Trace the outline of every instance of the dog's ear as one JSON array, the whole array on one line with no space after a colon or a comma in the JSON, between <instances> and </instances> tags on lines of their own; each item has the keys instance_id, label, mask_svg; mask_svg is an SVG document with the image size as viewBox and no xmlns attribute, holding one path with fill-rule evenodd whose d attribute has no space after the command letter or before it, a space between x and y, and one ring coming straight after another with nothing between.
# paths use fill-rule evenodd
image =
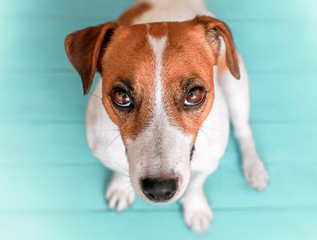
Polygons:
<instances>
[{"instance_id":1,"label":"dog's ear","mask_svg":"<svg viewBox=\"0 0 317 240\"><path fill-rule=\"evenodd\" d=\"M231 73L236 79L240 79L240 74L237 55L235 49L231 31L230 30L228 26L223 22L211 17L201 16L197 16L193 21L197 24L203 24L205 28L206 32L206 36L211 43L215 53L219 55L220 42L219 37L220 35L223 39L225 43L226 47L226 63Z\"/></svg>"},{"instance_id":2,"label":"dog's ear","mask_svg":"<svg viewBox=\"0 0 317 240\"><path fill-rule=\"evenodd\" d=\"M85 96L89 91L92 85L101 49L103 47L109 42L112 35L117 26L114 22L110 22L95 27L91 27L81 30L75 32L68 35L65 40L65 47L68 58L71 63L77 71L81 77Z\"/></svg>"}]
</instances>

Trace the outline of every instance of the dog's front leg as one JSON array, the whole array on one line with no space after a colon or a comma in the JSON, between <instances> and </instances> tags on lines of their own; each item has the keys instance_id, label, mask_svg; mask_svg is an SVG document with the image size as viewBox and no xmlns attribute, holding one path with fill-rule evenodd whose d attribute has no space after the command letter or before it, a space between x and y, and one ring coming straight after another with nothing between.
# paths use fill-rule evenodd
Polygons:
<instances>
[{"instance_id":1,"label":"dog's front leg","mask_svg":"<svg viewBox=\"0 0 317 240\"><path fill-rule=\"evenodd\" d=\"M183 209L184 219L187 225L196 232L200 234L204 233L208 228L209 224L213 217L213 215L204 193L203 186L207 176L206 174L193 174L190 184L181 200L181 205L182 203Z\"/></svg>"},{"instance_id":2,"label":"dog's front leg","mask_svg":"<svg viewBox=\"0 0 317 240\"><path fill-rule=\"evenodd\" d=\"M114 172L111 180L107 187L106 194L106 199L108 203L109 209L112 209L116 207L118 213L119 212L120 212L129 205L133 205L132 204L135 198L135 193L131 184L129 177L120 173L116 172Z\"/></svg>"}]
</instances>

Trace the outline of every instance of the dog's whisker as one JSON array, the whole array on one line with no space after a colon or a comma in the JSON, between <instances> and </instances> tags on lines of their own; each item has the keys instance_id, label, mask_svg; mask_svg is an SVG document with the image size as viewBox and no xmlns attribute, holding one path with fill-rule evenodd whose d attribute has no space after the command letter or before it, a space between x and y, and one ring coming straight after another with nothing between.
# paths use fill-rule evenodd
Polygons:
<instances>
[{"instance_id":1,"label":"dog's whisker","mask_svg":"<svg viewBox=\"0 0 317 240\"><path fill-rule=\"evenodd\" d=\"M120 136L120 134L116 136L109 145L105 148L105 153L109 148Z\"/></svg>"},{"instance_id":2,"label":"dog's whisker","mask_svg":"<svg viewBox=\"0 0 317 240\"><path fill-rule=\"evenodd\" d=\"M126 167L122 165L115 161L113 163L117 165L122 171L123 169L123 173L124 175L129 177L129 169Z\"/></svg>"},{"instance_id":3,"label":"dog's whisker","mask_svg":"<svg viewBox=\"0 0 317 240\"><path fill-rule=\"evenodd\" d=\"M104 152L107 152L108 150L111 146L120 136L120 133L119 135L115 137L109 145L105 148Z\"/></svg>"},{"instance_id":4,"label":"dog's whisker","mask_svg":"<svg viewBox=\"0 0 317 240\"><path fill-rule=\"evenodd\" d=\"M128 194L133 193L135 193L135 191L131 190L127 192Z\"/></svg>"},{"instance_id":5,"label":"dog's whisker","mask_svg":"<svg viewBox=\"0 0 317 240\"><path fill-rule=\"evenodd\" d=\"M127 185L131 184L131 182L130 181L126 181L126 182L121 183Z\"/></svg>"},{"instance_id":6,"label":"dog's whisker","mask_svg":"<svg viewBox=\"0 0 317 240\"><path fill-rule=\"evenodd\" d=\"M128 172L122 169L121 170L123 171L120 171L121 174L127 177L131 177L130 176Z\"/></svg>"},{"instance_id":7,"label":"dog's whisker","mask_svg":"<svg viewBox=\"0 0 317 240\"><path fill-rule=\"evenodd\" d=\"M128 170L128 167L118 163L119 162L113 162L122 169L127 170Z\"/></svg>"},{"instance_id":8,"label":"dog's whisker","mask_svg":"<svg viewBox=\"0 0 317 240\"><path fill-rule=\"evenodd\" d=\"M214 128L203 126L200 127L203 128L204 128L216 131L220 133L223 132L221 130Z\"/></svg>"},{"instance_id":9,"label":"dog's whisker","mask_svg":"<svg viewBox=\"0 0 317 240\"><path fill-rule=\"evenodd\" d=\"M202 155L201 152L195 151L193 157L194 158L198 158Z\"/></svg>"},{"instance_id":10,"label":"dog's whisker","mask_svg":"<svg viewBox=\"0 0 317 240\"><path fill-rule=\"evenodd\" d=\"M124 168L129 169L129 166L122 163L115 162L115 164L116 164Z\"/></svg>"},{"instance_id":11,"label":"dog's whisker","mask_svg":"<svg viewBox=\"0 0 317 240\"><path fill-rule=\"evenodd\" d=\"M209 138L207 134L201 129L199 129L206 137L209 144L210 144Z\"/></svg>"},{"instance_id":12,"label":"dog's whisker","mask_svg":"<svg viewBox=\"0 0 317 240\"><path fill-rule=\"evenodd\" d=\"M102 97L96 95L92 93L91 95L90 93L90 95L95 97L101 100L102 102Z\"/></svg>"},{"instance_id":13,"label":"dog's whisker","mask_svg":"<svg viewBox=\"0 0 317 240\"><path fill-rule=\"evenodd\" d=\"M117 164L118 167L120 167L120 169L125 170L123 171L128 172L130 171L126 168Z\"/></svg>"}]
</instances>

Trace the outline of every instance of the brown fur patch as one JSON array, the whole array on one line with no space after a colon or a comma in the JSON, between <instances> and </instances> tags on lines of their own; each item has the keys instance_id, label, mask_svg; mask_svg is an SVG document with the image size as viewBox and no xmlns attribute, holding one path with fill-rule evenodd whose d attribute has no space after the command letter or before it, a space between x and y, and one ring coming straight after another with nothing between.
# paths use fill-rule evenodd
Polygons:
<instances>
[{"instance_id":1,"label":"brown fur patch","mask_svg":"<svg viewBox=\"0 0 317 240\"><path fill-rule=\"evenodd\" d=\"M149 35L155 38L161 38L167 35L167 27L168 23L150 23L152 24L147 24L148 32Z\"/></svg>"},{"instance_id":2,"label":"brown fur patch","mask_svg":"<svg viewBox=\"0 0 317 240\"><path fill-rule=\"evenodd\" d=\"M122 26L118 28L111 41L101 60L101 73L103 80L103 103L112 121L118 125L123 139L131 138L142 130L143 127L147 124L150 112L151 112L151 104L153 100L154 85L153 84L154 79L155 63L153 57L151 48L148 42L147 35L148 31L146 25L135 25L133 26ZM113 105L110 95L112 88L118 85L121 79L130 79L133 83L133 92L130 93L134 103L134 108L132 112L121 111Z\"/></svg>"}]
</instances>

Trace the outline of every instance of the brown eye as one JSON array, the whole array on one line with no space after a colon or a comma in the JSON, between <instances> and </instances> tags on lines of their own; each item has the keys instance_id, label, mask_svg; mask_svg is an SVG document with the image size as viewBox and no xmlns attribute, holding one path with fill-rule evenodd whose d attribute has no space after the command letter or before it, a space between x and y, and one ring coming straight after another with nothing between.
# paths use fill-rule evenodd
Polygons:
<instances>
[{"instance_id":1,"label":"brown eye","mask_svg":"<svg viewBox=\"0 0 317 240\"><path fill-rule=\"evenodd\" d=\"M193 106L197 105L202 102L202 101L204 98L204 92L201 88L195 87L188 92L186 97L185 100L184 104L187 106Z\"/></svg>"},{"instance_id":2,"label":"brown eye","mask_svg":"<svg viewBox=\"0 0 317 240\"><path fill-rule=\"evenodd\" d=\"M112 97L115 104L121 107L130 107L132 104L132 102L128 94L125 90L121 89L114 89L113 91L113 95Z\"/></svg>"}]
</instances>

